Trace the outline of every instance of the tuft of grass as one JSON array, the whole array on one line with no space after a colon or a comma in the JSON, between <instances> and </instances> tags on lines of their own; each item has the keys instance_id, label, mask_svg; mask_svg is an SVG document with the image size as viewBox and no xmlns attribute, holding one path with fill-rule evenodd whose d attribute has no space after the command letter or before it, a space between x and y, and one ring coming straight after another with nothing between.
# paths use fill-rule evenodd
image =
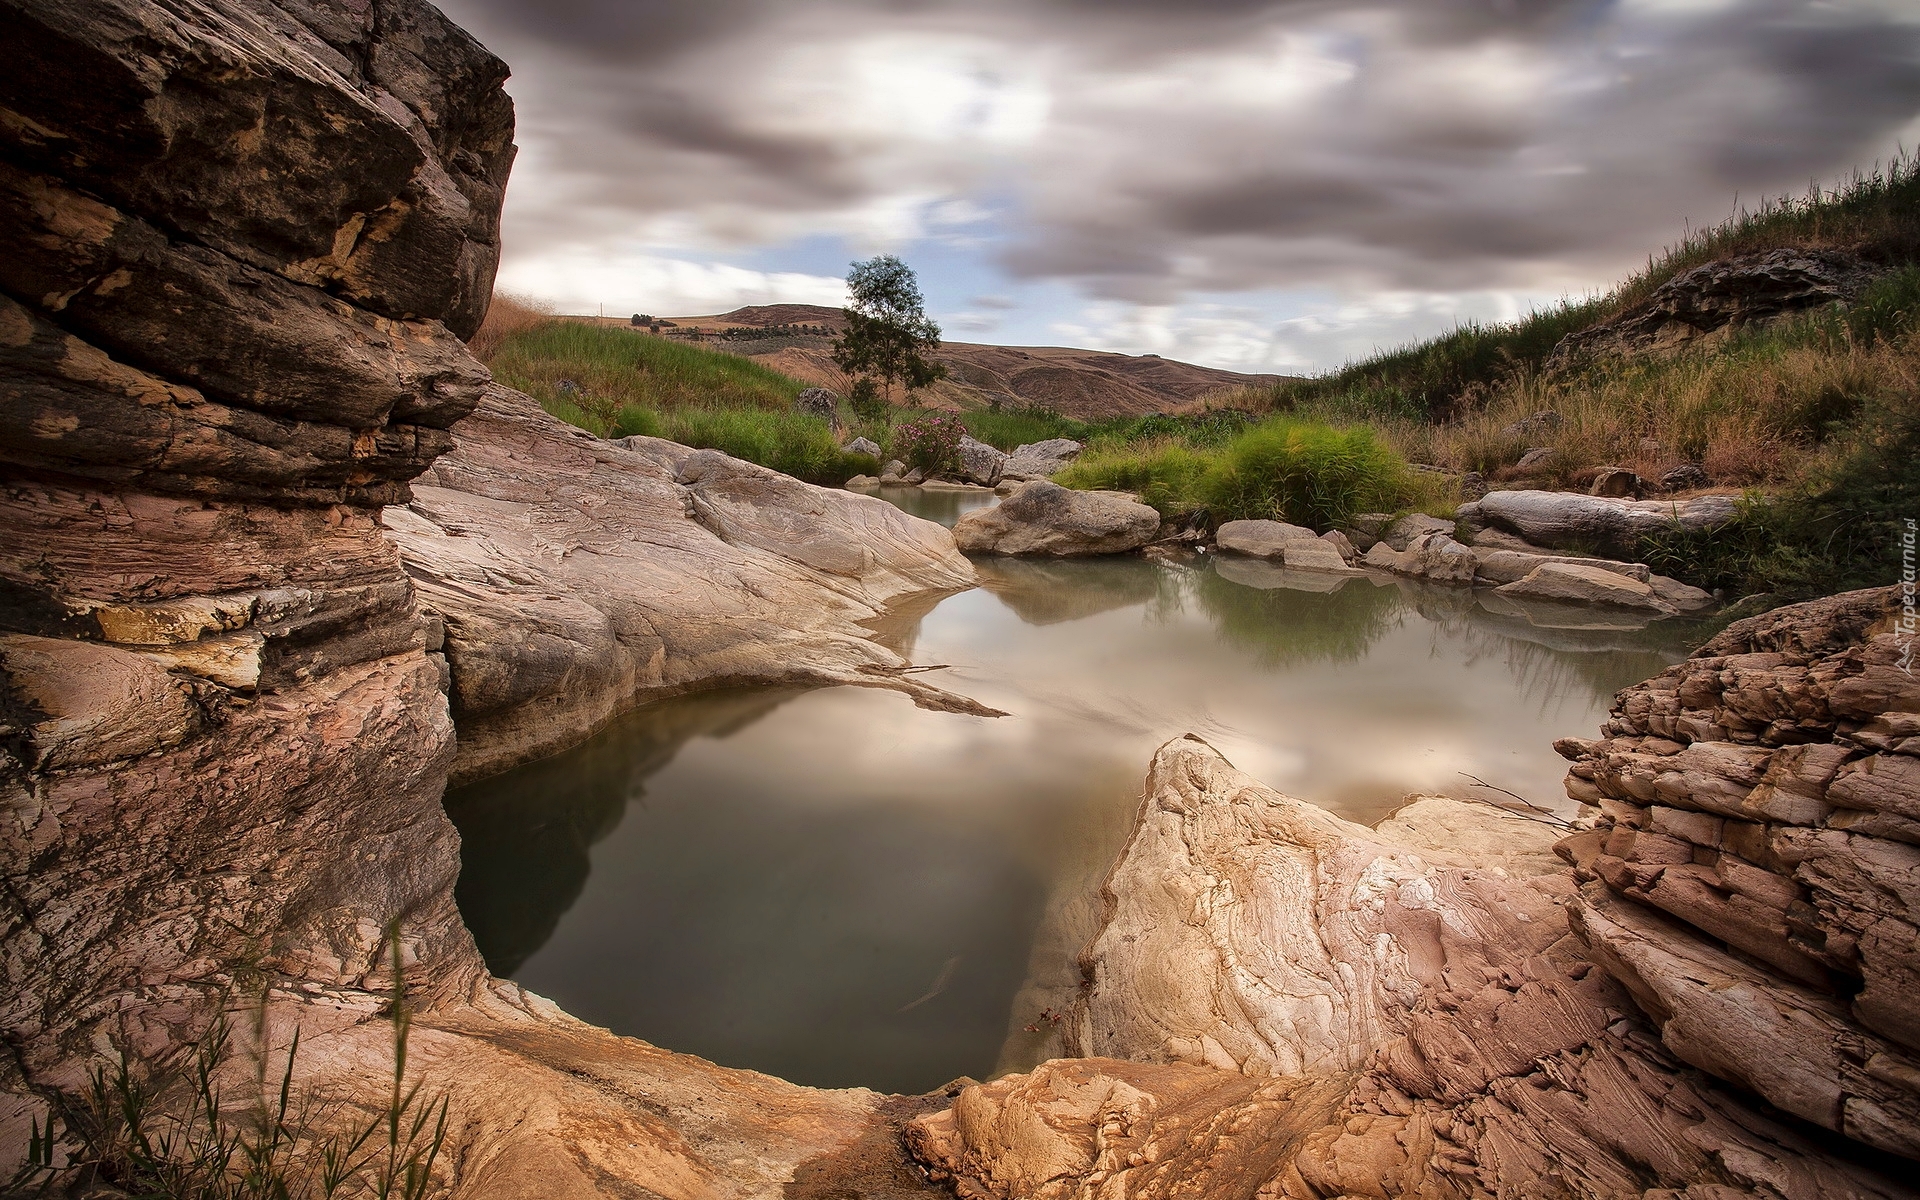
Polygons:
<instances>
[{"instance_id":1,"label":"tuft of grass","mask_svg":"<svg viewBox=\"0 0 1920 1200\"><path fill-rule=\"evenodd\" d=\"M1009 453L1020 445L1058 438L1068 438L1085 442L1093 430L1088 423L1062 416L1049 408L1033 407L1020 409L980 410L963 413L960 418L969 435L977 440Z\"/></svg>"},{"instance_id":2,"label":"tuft of grass","mask_svg":"<svg viewBox=\"0 0 1920 1200\"><path fill-rule=\"evenodd\" d=\"M1277 519L1324 530L1338 526L1357 513L1420 506L1430 511L1451 511L1451 502L1366 425L1340 426L1278 416L1248 428L1221 445L1209 446L1163 437L1134 442L1118 438L1098 442L1056 478L1066 486L1134 491L1166 515L1205 506L1216 520Z\"/></svg>"},{"instance_id":3,"label":"tuft of grass","mask_svg":"<svg viewBox=\"0 0 1920 1200\"><path fill-rule=\"evenodd\" d=\"M422 1081L406 1082L410 1024L397 923L389 927L394 985L389 1014L393 1023L393 1070L387 1105L368 1120L356 1119L349 1101L298 1091L293 1082L300 1041L296 1032L276 1084L269 1088L264 1056L258 1060L253 1095L235 1102L219 1081L237 1054L228 1017L222 1013L180 1063L134 1062L123 1052L114 1068L96 1067L81 1094L60 1098L45 1128L33 1122L26 1163L4 1194L130 1196L161 1200L421 1200L434 1190L433 1171L448 1134L448 1096L422 1097ZM56 1136L56 1117L65 1125L65 1136Z\"/></svg>"}]
</instances>

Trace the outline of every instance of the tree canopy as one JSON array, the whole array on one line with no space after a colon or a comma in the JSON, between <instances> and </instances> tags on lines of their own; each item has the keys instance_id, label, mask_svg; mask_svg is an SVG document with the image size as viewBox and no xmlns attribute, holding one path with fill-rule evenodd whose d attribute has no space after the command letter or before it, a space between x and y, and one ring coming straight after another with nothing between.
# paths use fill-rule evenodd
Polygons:
<instances>
[{"instance_id":1,"label":"tree canopy","mask_svg":"<svg viewBox=\"0 0 1920 1200\"><path fill-rule=\"evenodd\" d=\"M876 400L881 414L890 406L893 387L901 384L908 393L946 376L945 365L928 361L926 355L940 346L940 328L924 314L923 301L913 270L895 255L883 255L852 264L847 280L852 303L842 310L847 330L834 342L831 353L836 366L859 379L855 386L856 401Z\"/></svg>"}]
</instances>

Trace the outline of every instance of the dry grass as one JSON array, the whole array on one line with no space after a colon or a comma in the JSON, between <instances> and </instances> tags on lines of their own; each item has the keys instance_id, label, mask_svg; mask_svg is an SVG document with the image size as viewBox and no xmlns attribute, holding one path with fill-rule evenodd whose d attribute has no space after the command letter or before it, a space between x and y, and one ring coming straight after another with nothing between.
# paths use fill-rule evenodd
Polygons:
<instances>
[{"instance_id":1,"label":"dry grass","mask_svg":"<svg viewBox=\"0 0 1920 1200\"><path fill-rule=\"evenodd\" d=\"M485 318L467 346L474 356L484 362L490 362L507 339L517 333L530 330L543 323L555 319L552 309L537 300L495 291Z\"/></svg>"}]
</instances>

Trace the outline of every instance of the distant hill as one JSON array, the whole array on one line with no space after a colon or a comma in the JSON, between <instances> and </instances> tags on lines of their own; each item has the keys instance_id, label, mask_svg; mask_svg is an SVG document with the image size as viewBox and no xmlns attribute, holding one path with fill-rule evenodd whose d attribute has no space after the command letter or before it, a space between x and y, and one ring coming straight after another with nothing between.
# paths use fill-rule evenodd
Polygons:
<instances>
[{"instance_id":1,"label":"distant hill","mask_svg":"<svg viewBox=\"0 0 1920 1200\"><path fill-rule=\"evenodd\" d=\"M1131 355L1062 347L1014 347L946 341L935 357L947 365L950 377L923 393L934 407L976 410L997 401L1004 407L1048 406L1065 416L1086 419L1171 411L1217 391L1250 386L1272 386L1285 376L1241 373L1199 366L1151 355ZM717 347L750 357L787 374L844 393L848 382L829 356L830 336L807 335L723 340L728 331L762 331L781 326L814 326L838 333L844 323L839 309L805 304L746 306L721 315L670 317L676 330L694 329L719 336ZM604 323L626 325L627 321L607 318Z\"/></svg>"}]
</instances>

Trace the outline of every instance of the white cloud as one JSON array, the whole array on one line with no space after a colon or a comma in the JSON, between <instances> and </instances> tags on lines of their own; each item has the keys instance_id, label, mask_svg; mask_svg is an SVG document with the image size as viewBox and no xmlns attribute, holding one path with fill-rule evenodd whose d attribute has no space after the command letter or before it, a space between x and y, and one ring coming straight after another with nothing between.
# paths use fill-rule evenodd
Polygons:
<instances>
[{"instance_id":1,"label":"white cloud","mask_svg":"<svg viewBox=\"0 0 1920 1200\"><path fill-rule=\"evenodd\" d=\"M609 253L594 245L552 249L537 257L509 261L500 272L498 286L505 291L537 298L564 312L621 314L635 312L674 315L713 315L749 304L804 303L839 307L847 301L843 279L797 273L777 273L663 257L643 250Z\"/></svg>"}]
</instances>

